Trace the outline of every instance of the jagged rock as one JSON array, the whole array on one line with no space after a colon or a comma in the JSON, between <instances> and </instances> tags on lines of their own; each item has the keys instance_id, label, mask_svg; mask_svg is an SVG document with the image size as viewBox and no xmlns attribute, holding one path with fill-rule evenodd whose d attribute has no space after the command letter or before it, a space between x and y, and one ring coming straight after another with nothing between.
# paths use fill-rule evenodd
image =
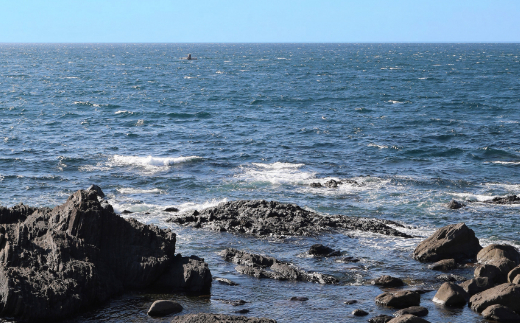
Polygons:
<instances>
[{"instance_id":1,"label":"jagged rock","mask_svg":"<svg viewBox=\"0 0 520 323\"><path fill-rule=\"evenodd\" d=\"M451 200L447 205L448 208L451 209L459 209L466 206L466 204L464 204L455 200Z\"/></svg>"},{"instance_id":2,"label":"jagged rock","mask_svg":"<svg viewBox=\"0 0 520 323\"><path fill-rule=\"evenodd\" d=\"M427 308L420 306L412 306L398 311L393 314L396 317L403 316L401 315L411 314L416 316L421 317L428 315L429 312Z\"/></svg>"},{"instance_id":3,"label":"jagged rock","mask_svg":"<svg viewBox=\"0 0 520 323\"><path fill-rule=\"evenodd\" d=\"M433 299L433 302L443 305L448 306L462 306L466 304L469 298L469 296L463 288L456 284L447 282L440 287Z\"/></svg>"},{"instance_id":4,"label":"jagged rock","mask_svg":"<svg viewBox=\"0 0 520 323\"><path fill-rule=\"evenodd\" d=\"M435 278L440 281L449 282L465 281L467 278L463 276L452 274L442 274L435 277Z\"/></svg>"},{"instance_id":5,"label":"jagged rock","mask_svg":"<svg viewBox=\"0 0 520 323\"><path fill-rule=\"evenodd\" d=\"M381 294L376 297L376 303L384 306L396 308L400 309L420 305L420 294L414 291L401 291L394 293L389 293L389 292Z\"/></svg>"},{"instance_id":6,"label":"jagged rock","mask_svg":"<svg viewBox=\"0 0 520 323\"><path fill-rule=\"evenodd\" d=\"M446 271L448 270L455 269L457 266L455 259L444 259L428 266L429 269L436 270Z\"/></svg>"},{"instance_id":7,"label":"jagged rock","mask_svg":"<svg viewBox=\"0 0 520 323\"><path fill-rule=\"evenodd\" d=\"M365 316L369 314L369 313L361 309L357 309L352 312L352 314L355 316Z\"/></svg>"},{"instance_id":8,"label":"jagged rock","mask_svg":"<svg viewBox=\"0 0 520 323\"><path fill-rule=\"evenodd\" d=\"M505 306L516 312L520 312L520 285L512 284L508 283L504 283L474 295L470 298L469 303L470 308L475 311L480 313L488 307L496 304Z\"/></svg>"},{"instance_id":9,"label":"jagged rock","mask_svg":"<svg viewBox=\"0 0 520 323\"><path fill-rule=\"evenodd\" d=\"M101 188L97 185L93 184L86 190L89 191L94 191L99 198L104 198L105 196L105 195Z\"/></svg>"},{"instance_id":10,"label":"jagged rock","mask_svg":"<svg viewBox=\"0 0 520 323\"><path fill-rule=\"evenodd\" d=\"M392 316L384 315L378 315L368 320L369 323L386 323L393 319L393 317Z\"/></svg>"},{"instance_id":11,"label":"jagged rock","mask_svg":"<svg viewBox=\"0 0 520 323\"><path fill-rule=\"evenodd\" d=\"M337 186L342 184L342 182L341 181L337 181L333 179L328 180L330 181L325 182L324 186L331 188L336 188Z\"/></svg>"},{"instance_id":12,"label":"jagged rock","mask_svg":"<svg viewBox=\"0 0 520 323\"><path fill-rule=\"evenodd\" d=\"M310 187L316 188L320 188L323 187L321 183L317 182L314 182L310 184Z\"/></svg>"},{"instance_id":13,"label":"jagged rock","mask_svg":"<svg viewBox=\"0 0 520 323\"><path fill-rule=\"evenodd\" d=\"M401 316L391 319L393 320L388 321L388 323L429 323L429 321L411 314L406 314Z\"/></svg>"},{"instance_id":14,"label":"jagged rock","mask_svg":"<svg viewBox=\"0 0 520 323\"><path fill-rule=\"evenodd\" d=\"M0 224L9 224L16 223L20 221L24 221L27 217L39 209L35 207L26 206L22 202L10 208L0 206Z\"/></svg>"},{"instance_id":15,"label":"jagged rock","mask_svg":"<svg viewBox=\"0 0 520 323\"><path fill-rule=\"evenodd\" d=\"M508 282L512 283L516 277L520 275L520 266L516 266L518 267L513 268L508 274L507 278Z\"/></svg>"},{"instance_id":16,"label":"jagged rock","mask_svg":"<svg viewBox=\"0 0 520 323\"><path fill-rule=\"evenodd\" d=\"M371 284L376 285L383 287L399 287L404 285L404 282L399 278L393 277L388 275L384 275L372 281Z\"/></svg>"},{"instance_id":17,"label":"jagged rock","mask_svg":"<svg viewBox=\"0 0 520 323\"><path fill-rule=\"evenodd\" d=\"M171 292L178 288L185 291L208 291L211 285L211 275L208 268L201 274L209 276L209 284L196 284L196 279L186 282L183 278L193 276L189 268L183 268L183 262L190 261L175 255L176 234L152 225L144 225L133 219L125 219L115 214L111 206L100 203L97 190L80 191L70 196L65 203L52 209L46 208L37 209L31 214L30 209L11 208L9 212L15 212L16 223L7 221L0 224L0 305L2 316L15 317L20 321L56 321L99 304L127 290L134 289L152 288L155 282L162 281L162 287Z\"/></svg>"},{"instance_id":18,"label":"jagged rock","mask_svg":"<svg viewBox=\"0 0 520 323\"><path fill-rule=\"evenodd\" d=\"M169 300L156 300L150 307L147 313L149 316L160 317L172 314L182 312L183 308L179 303Z\"/></svg>"},{"instance_id":19,"label":"jagged rock","mask_svg":"<svg viewBox=\"0 0 520 323\"><path fill-rule=\"evenodd\" d=\"M493 285L491 281L486 277L477 277L479 278L474 278L466 281L458 285L460 286L464 289L469 296L473 296L475 294L479 293L492 287Z\"/></svg>"},{"instance_id":20,"label":"jagged rock","mask_svg":"<svg viewBox=\"0 0 520 323\"><path fill-rule=\"evenodd\" d=\"M166 208L162 211L169 212L177 212L180 210L174 207L168 207Z\"/></svg>"},{"instance_id":21,"label":"jagged rock","mask_svg":"<svg viewBox=\"0 0 520 323\"><path fill-rule=\"evenodd\" d=\"M271 319L263 318L255 318L243 316L238 316L218 314L202 314L191 314L174 317L171 323L276 323L276 321Z\"/></svg>"},{"instance_id":22,"label":"jagged rock","mask_svg":"<svg viewBox=\"0 0 520 323\"><path fill-rule=\"evenodd\" d=\"M167 220L181 225L189 225L195 228L203 228L220 232L225 231L235 233L249 234L260 237L271 236L311 236L334 230L358 230L408 238L412 237L389 226L403 227L402 225L394 221L336 215L322 215L303 209L296 205L264 200L241 200L230 202L224 202L215 207L208 208L201 211L194 211L182 213Z\"/></svg>"},{"instance_id":23,"label":"jagged rock","mask_svg":"<svg viewBox=\"0 0 520 323\"><path fill-rule=\"evenodd\" d=\"M482 248L477 237L475 237L475 232L462 223L445 226L439 229L431 236L419 244L415 249L413 254L413 258L422 262L435 262L444 259L453 259L457 260L470 259L474 259L477 254Z\"/></svg>"},{"instance_id":24,"label":"jagged rock","mask_svg":"<svg viewBox=\"0 0 520 323\"><path fill-rule=\"evenodd\" d=\"M231 286L235 286L239 285L239 284L230 280L225 278L216 277L213 279L223 284Z\"/></svg>"},{"instance_id":25,"label":"jagged rock","mask_svg":"<svg viewBox=\"0 0 520 323\"><path fill-rule=\"evenodd\" d=\"M268 278L280 280L306 281L319 283L322 284L333 284L338 282L338 280L332 276L319 273L310 273L300 269L290 263L280 261L272 257L248 253L233 248L229 248L222 251L220 254L227 261L240 265L235 268L239 273L245 274L259 278Z\"/></svg>"},{"instance_id":26,"label":"jagged rock","mask_svg":"<svg viewBox=\"0 0 520 323\"><path fill-rule=\"evenodd\" d=\"M514 195L508 195L510 196L502 197L496 197L490 200L483 201L484 203L495 204L518 204L520 203L520 199L518 196Z\"/></svg>"},{"instance_id":27,"label":"jagged rock","mask_svg":"<svg viewBox=\"0 0 520 323\"><path fill-rule=\"evenodd\" d=\"M497 305L492 305L488 307L481 313L484 318L489 320L493 320L499 322L520 322L520 315L516 313L509 308L505 306L496 304Z\"/></svg>"},{"instance_id":28,"label":"jagged rock","mask_svg":"<svg viewBox=\"0 0 520 323\"><path fill-rule=\"evenodd\" d=\"M321 244L315 244L310 247L309 252L310 255L321 257L327 257L338 256L341 254L340 251L337 251L327 246L325 246Z\"/></svg>"}]
</instances>

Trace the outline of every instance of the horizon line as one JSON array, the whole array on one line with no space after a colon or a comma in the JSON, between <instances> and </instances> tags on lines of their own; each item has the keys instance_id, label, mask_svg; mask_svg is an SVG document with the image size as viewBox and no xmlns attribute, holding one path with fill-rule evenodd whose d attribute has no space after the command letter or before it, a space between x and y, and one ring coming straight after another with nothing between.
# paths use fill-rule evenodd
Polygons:
<instances>
[{"instance_id":1,"label":"horizon line","mask_svg":"<svg viewBox=\"0 0 520 323\"><path fill-rule=\"evenodd\" d=\"M0 45L11 44L37 45L40 44L520 44L520 41L447 41L417 41L413 42L409 41L379 41L381 42L373 41L347 42L138 42L66 42L4 42L0 41Z\"/></svg>"}]
</instances>

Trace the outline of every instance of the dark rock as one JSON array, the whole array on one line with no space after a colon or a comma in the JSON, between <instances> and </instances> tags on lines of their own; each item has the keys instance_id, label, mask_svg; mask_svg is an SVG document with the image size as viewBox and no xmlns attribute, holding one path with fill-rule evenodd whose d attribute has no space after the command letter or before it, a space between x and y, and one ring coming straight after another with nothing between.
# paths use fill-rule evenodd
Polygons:
<instances>
[{"instance_id":1,"label":"dark rock","mask_svg":"<svg viewBox=\"0 0 520 323\"><path fill-rule=\"evenodd\" d=\"M487 265L492 265L499 269L499 273L494 278L494 283L502 283L507 281L507 276L510 271L520 264L520 254L513 246L507 245L492 244L484 248L479 252L477 256L477 260L482 264Z\"/></svg>"},{"instance_id":2,"label":"dark rock","mask_svg":"<svg viewBox=\"0 0 520 323\"><path fill-rule=\"evenodd\" d=\"M310 247L309 252L310 255L321 257L328 257L337 256L341 254L339 251L336 251L330 247L324 246L321 244L315 244Z\"/></svg>"},{"instance_id":3,"label":"dark rock","mask_svg":"<svg viewBox=\"0 0 520 323\"><path fill-rule=\"evenodd\" d=\"M173 291L184 291L192 293L199 293L209 291L212 281L212 277L207 263L202 259L195 256L183 257L178 253L169 269L158 279L151 285L155 290L164 292Z\"/></svg>"},{"instance_id":4,"label":"dark rock","mask_svg":"<svg viewBox=\"0 0 520 323\"><path fill-rule=\"evenodd\" d=\"M444 259L428 266L428 268L432 269L433 270L440 270L445 271L449 270L454 269L457 267L457 264L455 260L453 259Z\"/></svg>"},{"instance_id":5,"label":"dark rock","mask_svg":"<svg viewBox=\"0 0 520 323\"><path fill-rule=\"evenodd\" d=\"M493 320L499 322L520 322L520 315L516 313L506 306L496 304L488 307L481 313L484 318L489 320Z\"/></svg>"},{"instance_id":6,"label":"dark rock","mask_svg":"<svg viewBox=\"0 0 520 323\"><path fill-rule=\"evenodd\" d=\"M271 319L263 318L254 318L243 316L238 316L218 314L211 314L202 313L198 314L191 314L179 316L174 317L171 323L276 323L276 321Z\"/></svg>"},{"instance_id":7,"label":"dark rock","mask_svg":"<svg viewBox=\"0 0 520 323\"><path fill-rule=\"evenodd\" d=\"M422 288L418 289L413 290L421 295L434 291L431 289Z\"/></svg>"},{"instance_id":8,"label":"dark rock","mask_svg":"<svg viewBox=\"0 0 520 323\"><path fill-rule=\"evenodd\" d=\"M124 210L120 213L123 214L130 214L134 212L128 210Z\"/></svg>"},{"instance_id":9,"label":"dark rock","mask_svg":"<svg viewBox=\"0 0 520 323\"><path fill-rule=\"evenodd\" d=\"M474 278L466 281L458 285L460 286L464 289L469 296L479 293L492 287L493 285L491 281L488 278L484 277L480 277L478 278Z\"/></svg>"},{"instance_id":10,"label":"dark rock","mask_svg":"<svg viewBox=\"0 0 520 323\"><path fill-rule=\"evenodd\" d=\"M352 314L355 316L365 316L369 314L369 313L361 309L357 309L352 312Z\"/></svg>"},{"instance_id":11,"label":"dark rock","mask_svg":"<svg viewBox=\"0 0 520 323\"><path fill-rule=\"evenodd\" d=\"M449 225L439 229L431 236L419 244L414 251L413 258L422 262L435 262L444 259L453 259L457 260L470 259L474 259L478 253L482 248L473 230L469 229L463 222L458 224Z\"/></svg>"},{"instance_id":12,"label":"dark rock","mask_svg":"<svg viewBox=\"0 0 520 323\"><path fill-rule=\"evenodd\" d=\"M22 203L20 203L10 208L0 206L0 224L11 224L19 222L24 222L27 217L39 209L35 207L31 207L27 206Z\"/></svg>"},{"instance_id":13,"label":"dark rock","mask_svg":"<svg viewBox=\"0 0 520 323\"><path fill-rule=\"evenodd\" d=\"M505 278L502 274L501 270L497 267L493 265L489 264L484 264L486 265L479 265L475 268L474 275L475 278L487 278L491 284L498 283L504 283Z\"/></svg>"},{"instance_id":14,"label":"dark rock","mask_svg":"<svg viewBox=\"0 0 520 323\"><path fill-rule=\"evenodd\" d=\"M317 182L313 182L315 183L311 183L310 186L311 187L315 188L319 188L323 187L321 183Z\"/></svg>"},{"instance_id":15,"label":"dark rock","mask_svg":"<svg viewBox=\"0 0 520 323\"><path fill-rule=\"evenodd\" d=\"M505 306L516 312L520 312L520 286L515 284L504 283L474 295L470 298L469 303L470 308L475 311L480 313L488 307L496 304Z\"/></svg>"},{"instance_id":16,"label":"dark rock","mask_svg":"<svg viewBox=\"0 0 520 323\"><path fill-rule=\"evenodd\" d=\"M466 206L466 204L464 204L455 200L451 200L447 205L448 208L451 209L459 209Z\"/></svg>"},{"instance_id":17,"label":"dark rock","mask_svg":"<svg viewBox=\"0 0 520 323\"><path fill-rule=\"evenodd\" d=\"M314 282L322 284L333 284L338 282L338 280L332 276L319 273L310 273L300 269L290 263L280 261L272 257L248 253L233 248L229 248L222 251L220 254L227 261L240 265L235 268L238 272L259 278L268 278L280 280L305 281Z\"/></svg>"},{"instance_id":18,"label":"dark rock","mask_svg":"<svg viewBox=\"0 0 520 323\"><path fill-rule=\"evenodd\" d=\"M399 278L393 277L388 275L384 275L372 281L371 284L376 285L383 287L399 287L404 285L404 282Z\"/></svg>"},{"instance_id":19,"label":"dark rock","mask_svg":"<svg viewBox=\"0 0 520 323\"><path fill-rule=\"evenodd\" d=\"M387 292L377 296L376 299L376 303L384 306L402 309L403 308L420 305L420 294L414 291L400 291L395 293L391 293Z\"/></svg>"},{"instance_id":20,"label":"dark rock","mask_svg":"<svg viewBox=\"0 0 520 323\"><path fill-rule=\"evenodd\" d=\"M429 323L429 321L411 314L406 314L401 316L391 319L393 320L388 321L388 323Z\"/></svg>"},{"instance_id":21,"label":"dark rock","mask_svg":"<svg viewBox=\"0 0 520 323\"><path fill-rule=\"evenodd\" d=\"M250 310L248 309L242 309L234 312L240 314L245 314L250 312Z\"/></svg>"},{"instance_id":22,"label":"dark rock","mask_svg":"<svg viewBox=\"0 0 520 323\"><path fill-rule=\"evenodd\" d=\"M465 281L467 278L463 276L452 274L442 274L435 277L437 280L447 282L456 282Z\"/></svg>"},{"instance_id":23,"label":"dark rock","mask_svg":"<svg viewBox=\"0 0 520 323\"><path fill-rule=\"evenodd\" d=\"M228 304L234 306L241 306L247 303L249 303L243 300L232 300L216 299L226 304Z\"/></svg>"},{"instance_id":24,"label":"dark rock","mask_svg":"<svg viewBox=\"0 0 520 323\"><path fill-rule=\"evenodd\" d=\"M98 185L92 185L86 190L89 191L94 191L99 198L104 198L105 196L105 195L102 190Z\"/></svg>"},{"instance_id":25,"label":"dark rock","mask_svg":"<svg viewBox=\"0 0 520 323\"><path fill-rule=\"evenodd\" d=\"M466 304L469 298L469 296L464 289L460 286L454 283L446 282L441 286L433 298L433 302L443 305L448 306L462 306Z\"/></svg>"},{"instance_id":26,"label":"dark rock","mask_svg":"<svg viewBox=\"0 0 520 323\"><path fill-rule=\"evenodd\" d=\"M169 212L177 212L180 210L174 207L168 207L166 208L162 211Z\"/></svg>"},{"instance_id":27,"label":"dark rock","mask_svg":"<svg viewBox=\"0 0 520 323\"><path fill-rule=\"evenodd\" d=\"M358 230L408 238L412 237L393 228L388 224L399 227L404 226L394 221L334 215L322 215L303 209L296 205L264 200L240 200L242 201L224 202L217 206L200 211L182 213L166 221L173 222L183 225L187 225L197 228L203 228L219 232L224 231L235 233L248 234L260 237L271 236L311 236L326 232L341 230Z\"/></svg>"},{"instance_id":28,"label":"dark rock","mask_svg":"<svg viewBox=\"0 0 520 323\"><path fill-rule=\"evenodd\" d=\"M25 217L22 222L0 224L0 297L1 316L14 317L22 321L56 321L97 305L127 290L138 289L153 289L156 282L161 282L162 287L170 292L177 290L199 292L209 290L211 283L211 275L207 266L200 261L193 265L190 259L175 256L176 235L169 230L164 230L152 225L144 225L133 219L125 219L115 214L112 207L104 207L98 198L98 192L92 191L78 191L69 197L65 203L52 209L42 208ZM203 285L195 279L201 274L210 279ZM205 269L197 273L190 272L205 266Z\"/></svg>"},{"instance_id":29,"label":"dark rock","mask_svg":"<svg viewBox=\"0 0 520 323\"><path fill-rule=\"evenodd\" d=\"M351 305L357 303L357 300L348 300L344 302L344 304Z\"/></svg>"},{"instance_id":30,"label":"dark rock","mask_svg":"<svg viewBox=\"0 0 520 323\"><path fill-rule=\"evenodd\" d=\"M306 297L300 297L294 296L296 297L292 297L291 296L290 301L306 301L309 299Z\"/></svg>"},{"instance_id":31,"label":"dark rock","mask_svg":"<svg viewBox=\"0 0 520 323\"><path fill-rule=\"evenodd\" d=\"M182 312L183 308L179 303L169 300L156 300L150 307L147 313L150 316L160 317L172 314Z\"/></svg>"},{"instance_id":32,"label":"dark rock","mask_svg":"<svg viewBox=\"0 0 520 323\"><path fill-rule=\"evenodd\" d=\"M393 317L392 316L384 315L378 315L368 320L369 323L386 323L393 319Z\"/></svg>"},{"instance_id":33,"label":"dark rock","mask_svg":"<svg viewBox=\"0 0 520 323\"><path fill-rule=\"evenodd\" d=\"M503 204L501 205L508 204L520 204L520 199L518 196L514 195L508 195L510 196L502 197L496 197L490 200L489 200L484 201L484 203L495 204Z\"/></svg>"},{"instance_id":34,"label":"dark rock","mask_svg":"<svg viewBox=\"0 0 520 323\"><path fill-rule=\"evenodd\" d=\"M335 262L344 263L355 263L360 261L360 259L355 258L351 256L347 256L349 257L345 257L338 259L336 259Z\"/></svg>"},{"instance_id":35,"label":"dark rock","mask_svg":"<svg viewBox=\"0 0 520 323\"><path fill-rule=\"evenodd\" d=\"M231 286L236 286L240 284L234 282L230 280L229 279L216 277L216 278L213 279L223 284Z\"/></svg>"},{"instance_id":36,"label":"dark rock","mask_svg":"<svg viewBox=\"0 0 520 323\"><path fill-rule=\"evenodd\" d=\"M520 275L520 266L516 266L518 267L513 268L508 274L507 278L508 282L512 283L515 278Z\"/></svg>"},{"instance_id":37,"label":"dark rock","mask_svg":"<svg viewBox=\"0 0 520 323\"><path fill-rule=\"evenodd\" d=\"M394 313L394 316L397 317L408 314L410 314L414 315L418 317L422 317L428 315L429 312L427 308L420 306L414 306L403 309L402 309Z\"/></svg>"},{"instance_id":38,"label":"dark rock","mask_svg":"<svg viewBox=\"0 0 520 323\"><path fill-rule=\"evenodd\" d=\"M333 179L328 180L330 181L325 182L324 186L331 188L335 188L342 184L342 182L341 181L337 181Z\"/></svg>"}]
</instances>

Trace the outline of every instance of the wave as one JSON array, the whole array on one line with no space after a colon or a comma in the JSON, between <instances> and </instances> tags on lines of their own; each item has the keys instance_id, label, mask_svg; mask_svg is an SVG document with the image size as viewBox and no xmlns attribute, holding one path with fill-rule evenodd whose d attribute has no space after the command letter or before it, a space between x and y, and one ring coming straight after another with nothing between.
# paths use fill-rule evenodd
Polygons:
<instances>
[{"instance_id":1,"label":"wave","mask_svg":"<svg viewBox=\"0 0 520 323\"><path fill-rule=\"evenodd\" d=\"M520 162L506 161L491 161L491 163L495 164L512 165L520 165Z\"/></svg>"},{"instance_id":2,"label":"wave","mask_svg":"<svg viewBox=\"0 0 520 323\"><path fill-rule=\"evenodd\" d=\"M144 189L126 188L119 188L116 190L122 194L160 194L164 193L164 191L157 188L151 189Z\"/></svg>"},{"instance_id":3,"label":"wave","mask_svg":"<svg viewBox=\"0 0 520 323\"><path fill-rule=\"evenodd\" d=\"M114 113L116 114L133 114L135 113L130 111L124 110L119 110Z\"/></svg>"},{"instance_id":4,"label":"wave","mask_svg":"<svg viewBox=\"0 0 520 323\"><path fill-rule=\"evenodd\" d=\"M280 162L276 162L271 164L257 163L253 163L249 166L242 167L244 173L234 176L238 179L253 182L266 182L274 184L300 184L304 183L308 180L315 177L315 173L311 172L301 171L300 168L306 165L304 164L284 163Z\"/></svg>"},{"instance_id":5,"label":"wave","mask_svg":"<svg viewBox=\"0 0 520 323\"><path fill-rule=\"evenodd\" d=\"M376 147L380 149L385 149L389 148L389 146L383 145L379 145L372 143L370 143L366 146L371 147Z\"/></svg>"},{"instance_id":6,"label":"wave","mask_svg":"<svg viewBox=\"0 0 520 323\"><path fill-rule=\"evenodd\" d=\"M169 166L181 163L191 162L192 161L203 159L203 158L198 156L164 157L156 157L150 156L146 157L132 156L114 155L112 158L112 163L117 166L128 165L148 167L160 167Z\"/></svg>"}]
</instances>

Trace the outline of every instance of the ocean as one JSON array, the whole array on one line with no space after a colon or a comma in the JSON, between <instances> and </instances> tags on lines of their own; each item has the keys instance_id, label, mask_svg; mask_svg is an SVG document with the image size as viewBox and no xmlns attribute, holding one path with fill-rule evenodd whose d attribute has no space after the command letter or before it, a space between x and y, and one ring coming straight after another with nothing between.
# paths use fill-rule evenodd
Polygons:
<instances>
[{"instance_id":1,"label":"ocean","mask_svg":"<svg viewBox=\"0 0 520 323\"><path fill-rule=\"evenodd\" d=\"M355 308L365 309L372 316L394 312L376 305L373 299L382 291L369 283L384 273L403 278L411 287L438 288L437 274L410 257L416 245L443 225L466 222L483 244L506 243L520 248L520 205L492 205L479 202L520 192L520 44L0 44L0 205L11 206L21 202L33 206L55 206L63 203L72 192L99 184L117 212L132 211L124 215L177 232L177 250L184 255L194 254L206 259L213 275L237 281L240 286L213 285L210 298L173 295L128 294L77 318L73 322L163 322L146 316L146 308L159 296L178 300L185 308L184 313L208 312L229 314L240 309L225 303L220 299L244 299L252 317L267 317L282 322L363 322L367 320L350 315ZM320 213L390 219L406 225L405 231L417 238L406 239L359 232L331 233L315 237L289 237L285 239L266 239L200 230L165 222L172 214L162 211L171 206L186 212L240 199L262 199L293 203ZM335 275L342 282L335 286L256 279L238 273L216 253L230 246L290 261L307 270ZM421 304L431 311L426 318L432 322L484 322L467 307L447 310L432 303L434 292L423 294ZM348 264L308 257L306 251L315 242L343 250L343 254L361 259L360 263ZM324 183L331 179L352 179L336 188L311 188L310 183ZM465 208L450 211L445 204L453 199L469 204ZM472 278L473 269L457 269L453 273ZM310 297L308 302L290 302L292 296ZM347 299L359 300L355 305L342 304ZM180 60L189 53L198 60Z\"/></svg>"}]
</instances>

